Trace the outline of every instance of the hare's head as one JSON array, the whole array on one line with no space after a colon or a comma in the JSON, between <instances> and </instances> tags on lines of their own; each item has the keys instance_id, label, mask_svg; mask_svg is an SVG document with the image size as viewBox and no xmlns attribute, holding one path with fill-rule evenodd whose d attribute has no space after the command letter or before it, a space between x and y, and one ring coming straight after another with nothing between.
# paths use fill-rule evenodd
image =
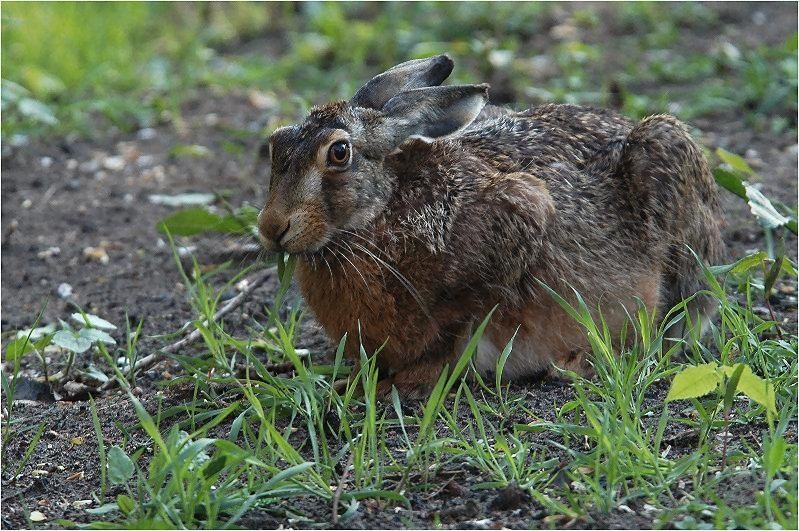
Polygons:
<instances>
[{"instance_id":1,"label":"hare's head","mask_svg":"<svg viewBox=\"0 0 799 531\"><path fill-rule=\"evenodd\" d=\"M439 86L450 74L454 63L446 56L442 56L402 63L375 77L360 89L349 102L338 102L314 108L302 123L277 129L268 140L271 167L266 204L259 215L259 229L262 242L268 250L280 250L292 253L313 253L324 247L338 231L353 231L365 227L382 211L395 187L395 178L384 167L386 157L397 150L403 142L413 137L432 139L448 136L468 126L480 112L487 100L487 85Z\"/></svg>"}]
</instances>

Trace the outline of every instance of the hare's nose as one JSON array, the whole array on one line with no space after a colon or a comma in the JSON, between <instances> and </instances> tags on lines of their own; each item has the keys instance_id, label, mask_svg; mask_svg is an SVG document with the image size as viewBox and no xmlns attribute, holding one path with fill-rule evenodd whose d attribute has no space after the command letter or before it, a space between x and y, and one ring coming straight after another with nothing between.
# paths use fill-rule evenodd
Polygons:
<instances>
[{"instance_id":1,"label":"hare's nose","mask_svg":"<svg viewBox=\"0 0 799 531\"><path fill-rule=\"evenodd\" d=\"M260 216L259 224L259 228L261 235L263 238L272 242L279 246L281 240L289 230L290 226L290 219L287 217L272 215L267 214Z\"/></svg>"}]
</instances>

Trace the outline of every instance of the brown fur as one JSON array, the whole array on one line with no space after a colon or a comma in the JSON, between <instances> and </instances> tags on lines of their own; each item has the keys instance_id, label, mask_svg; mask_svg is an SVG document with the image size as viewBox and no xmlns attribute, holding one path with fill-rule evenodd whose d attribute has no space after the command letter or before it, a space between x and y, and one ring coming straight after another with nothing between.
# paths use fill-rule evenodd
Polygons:
<instances>
[{"instance_id":1,"label":"brown fur","mask_svg":"<svg viewBox=\"0 0 799 531\"><path fill-rule=\"evenodd\" d=\"M333 340L348 333L347 355L357 360L359 341L370 354L386 343L377 359L384 393L394 384L404 396L423 396L437 380L442 367L454 360L476 324L497 304L498 308L484 337L501 349L519 326L512 358L521 374L557 366L587 372L584 354L589 346L582 330L537 283L543 282L574 302L571 289L578 290L592 309L600 308L611 330L617 335L639 297L650 310L664 311L702 287L698 266L687 245L708 263L719 262L723 253L716 188L701 151L676 118L660 114L635 123L612 112L567 105L547 105L516 113L489 106L466 128L435 140L408 139L397 148L390 141L397 135L390 115L340 102L315 109L304 123L281 131L272 140L272 187L261 221L265 244L270 245L266 224L301 218L304 209L309 220L302 246L288 249L302 255L296 275L308 305ZM320 166L320 151L332 131L344 131L352 138L353 166L345 173L332 174ZM465 103L449 116L452 121L469 120L481 86L462 93ZM315 174L308 169L323 173L318 197L304 197L297 191L311 188L302 176ZM440 90L427 100L423 89L417 89L413 99L435 107ZM698 300L691 310L703 316L711 311L706 300ZM461 97L456 86L446 101Z\"/></svg>"}]
</instances>

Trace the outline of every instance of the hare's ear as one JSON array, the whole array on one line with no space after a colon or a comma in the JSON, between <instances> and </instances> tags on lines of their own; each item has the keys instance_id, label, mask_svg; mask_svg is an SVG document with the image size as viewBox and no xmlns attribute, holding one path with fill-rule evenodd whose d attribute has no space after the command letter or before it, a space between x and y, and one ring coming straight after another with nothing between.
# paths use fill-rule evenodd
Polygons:
<instances>
[{"instance_id":1,"label":"hare's ear","mask_svg":"<svg viewBox=\"0 0 799 531\"><path fill-rule=\"evenodd\" d=\"M411 90L400 93L387 102L383 109L386 120L386 141L395 148L410 137L439 138L453 134L471 124L488 101L488 84L435 87Z\"/></svg>"},{"instance_id":2,"label":"hare's ear","mask_svg":"<svg viewBox=\"0 0 799 531\"><path fill-rule=\"evenodd\" d=\"M349 103L354 107L364 107L381 110L386 102L401 91L425 87L438 86L449 76L453 68L454 63L446 54L428 58L413 60L399 64L373 78L357 91Z\"/></svg>"}]
</instances>

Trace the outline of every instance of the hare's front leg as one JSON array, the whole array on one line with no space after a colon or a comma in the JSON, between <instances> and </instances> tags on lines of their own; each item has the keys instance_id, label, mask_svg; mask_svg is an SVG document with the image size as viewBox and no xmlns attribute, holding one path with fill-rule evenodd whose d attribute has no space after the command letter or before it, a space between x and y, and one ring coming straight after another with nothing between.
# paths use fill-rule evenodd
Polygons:
<instances>
[{"instance_id":1,"label":"hare's front leg","mask_svg":"<svg viewBox=\"0 0 799 531\"><path fill-rule=\"evenodd\" d=\"M377 396L381 398L390 398L392 386L396 387L399 395L403 398L413 400L423 400L428 398L439 379L444 367L454 361L454 357L443 356L421 357L414 364L401 368L389 376L379 380L377 387Z\"/></svg>"}]
</instances>

